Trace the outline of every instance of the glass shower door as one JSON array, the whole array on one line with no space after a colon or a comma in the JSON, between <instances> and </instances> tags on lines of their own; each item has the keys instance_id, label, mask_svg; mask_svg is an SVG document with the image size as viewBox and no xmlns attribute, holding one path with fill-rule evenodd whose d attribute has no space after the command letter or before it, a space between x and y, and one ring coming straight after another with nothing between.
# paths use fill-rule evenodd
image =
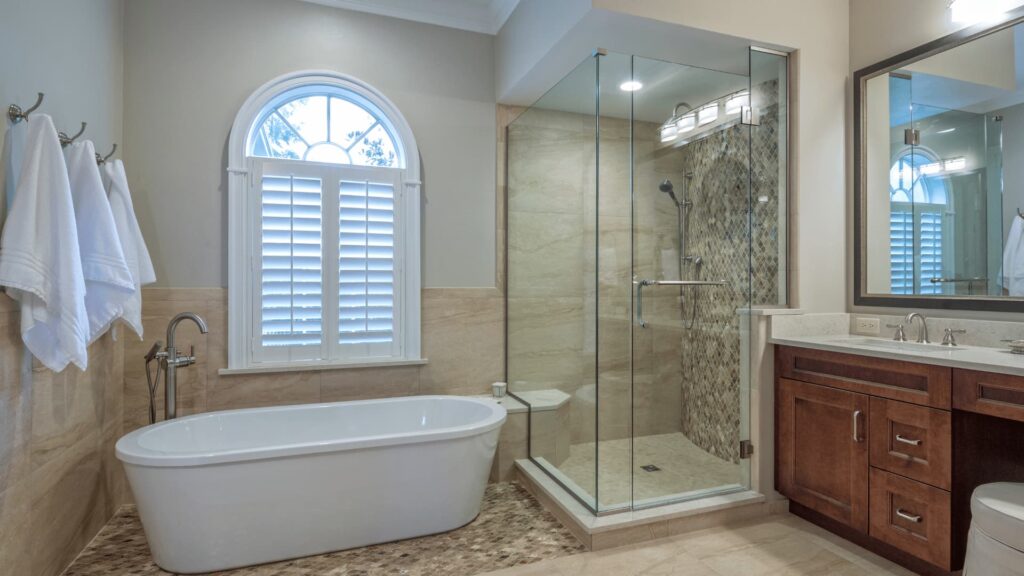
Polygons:
<instances>
[{"instance_id":1,"label":"glass shower door","mask_svg":"<svg viewBox=\"0 0 1024 576\"><path fill-rule=\"evenodd\" d=\"M633 253L632 393L633 397L632 507L640 508L749 488L750 469L740 441L749 439L749 389L746 351L752 303L775 305L785 303L785 282L779 280L785 252L784 223L779 216L785 192L785 56L751 51L751 76L739 75L634 57L633 80L652 89L634 92L632 237ZM751 280L754 269L762 274L756 283ZM752 238L759 240L754 252Z\"/></svg>"}]
</instances>

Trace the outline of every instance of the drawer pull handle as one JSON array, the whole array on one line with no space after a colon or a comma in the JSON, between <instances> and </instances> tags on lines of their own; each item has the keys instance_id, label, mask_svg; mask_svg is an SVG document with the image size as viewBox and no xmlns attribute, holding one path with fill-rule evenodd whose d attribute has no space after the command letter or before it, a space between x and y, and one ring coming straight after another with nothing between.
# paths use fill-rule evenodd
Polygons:
<instances>
[{"instance_id":1,"label":"drawer pull handle","mask_svg":"<svg viewBox=\"0 0 1024 576\"><path fill-rule=\"evenodd\" d=\"M852 424L853 432L852 430L853 441L858 443L862 441L860 435L859 428L859 424L860 416L863 412L860 410L855 410L852 415Z\"/></svg>"},{"instance_id":2,"label":"drawer pull handle","mask_svg":"<svg viewBox=\"0 0 1024 576\"><path fill-rule=\"evenodd\" d=\"M895 439L899 442L915 446L921 445L922 441L918 439L907 438L899 434L896 434Z\"/></svg>"},{"instance_id":3,"label":"drawer pull handle","mask_svg":"<svg viewBox=\"0 0 1024 576\"><path fill-rule=\"evenodd\" d=\"M921 515L916 515L906 512L902 509L897 509L895 513L899 517L911 522L920 523L922 519Z\"/></svg>"}]
</instances>

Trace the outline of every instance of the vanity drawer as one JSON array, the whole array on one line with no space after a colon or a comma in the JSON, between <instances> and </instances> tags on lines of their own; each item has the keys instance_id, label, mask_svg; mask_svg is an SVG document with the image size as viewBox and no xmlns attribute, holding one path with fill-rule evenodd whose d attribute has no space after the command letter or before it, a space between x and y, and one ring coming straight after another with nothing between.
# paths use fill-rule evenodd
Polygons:
<instances>
[{"instance_id":1,"label":"vanity drawer","mask_svg":"<svg viewBox=\"0 0 1024 576\"><path fill-rule=\"evenodd\" d=\"M959 369L954 369L954 388L953 407L960 410L984 414L1017 421L1024 421L1024 377Z\"/></svg>"},{"instance_id":2,"label":"vanity drawer","mask_svg":"<svg viewBox=\"0 0 1024 576\"><path fill-rule=\"evenodd\" d=\"M951 412L879 398L871 398L869 420L870 462L872 466L947 490L951 489Z\"/></svg>"},{"instance_id":3,"label":"vanity drawer","mask_svg":"<svg viewBox=\"0 0 1024 576\"><path fill-rule=\"evenodd\" d=\"M951 564L951 530L950 493L946 491L872 467L870 475L870 535L899 549L948 571Z\"/></svg>"},{"instance_id":4,"label":"vanity drawer","mask_svg":"<svg viewBox=\"0 0 1024 576\"><path fill-rule=\"evenodd\" d=\"M779 346L776 353L776 373L782 377L910 403L948 409L950 405L951 368L880 358L785 346Z\"/></svg>"}]
</instances>

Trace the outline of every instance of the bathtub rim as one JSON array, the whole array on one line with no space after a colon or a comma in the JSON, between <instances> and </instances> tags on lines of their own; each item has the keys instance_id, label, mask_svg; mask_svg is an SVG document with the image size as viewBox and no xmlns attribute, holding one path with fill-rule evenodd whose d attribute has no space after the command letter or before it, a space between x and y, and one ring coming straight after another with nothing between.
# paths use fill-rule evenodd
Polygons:
<instances>
[{"instance_id":1,"label":"bathtub rim","mask_svg":"<svg viewBox=\"0 0 1024 576\"><path fill-rule=\"evenodd\" d=\"M125 465L159 468L198 468L210 465L261 461L283 458L346 452L372 448L438 442L481 435L499 428L507 421L507 409L492 399L450 395L425 395L348 401L327 402L225 410L199 413L142 427L124 435L116 442L115 451L117 458ZM306 442L236 449L179 453L162 451L144 447L140 443L140 438L149 433L166 427L179 426L186 422L216 417L236 413L269 413L308 408L319 408L341 405L375 404L406 402L412 400L452 400L480 405L490 409L490 414L481 420L466 424L422 431L357 437L330 441Z\"/></svg>"}]
</instances>

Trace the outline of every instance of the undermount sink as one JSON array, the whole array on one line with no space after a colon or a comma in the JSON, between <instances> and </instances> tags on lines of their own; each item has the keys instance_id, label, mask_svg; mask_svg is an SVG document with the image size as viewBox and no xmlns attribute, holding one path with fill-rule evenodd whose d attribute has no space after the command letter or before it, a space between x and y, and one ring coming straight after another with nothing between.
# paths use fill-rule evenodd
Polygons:
<instances>
[{"instance_id":1,"label":"undermount sink","mask_svg":"<svg viewBox=\"0 0 1024 576\"><path fill-rule=\"evenodd\" d=\"M857 338L844 340L849 344L883 349L898 350L907 352L930 353L947 353L960 351L966 349L961 346L954 347L950 346L945 346L935 343L927 344L912 342L901 342L893 340L888 340L876 338Z\"/></svg>"}]
</instances>

